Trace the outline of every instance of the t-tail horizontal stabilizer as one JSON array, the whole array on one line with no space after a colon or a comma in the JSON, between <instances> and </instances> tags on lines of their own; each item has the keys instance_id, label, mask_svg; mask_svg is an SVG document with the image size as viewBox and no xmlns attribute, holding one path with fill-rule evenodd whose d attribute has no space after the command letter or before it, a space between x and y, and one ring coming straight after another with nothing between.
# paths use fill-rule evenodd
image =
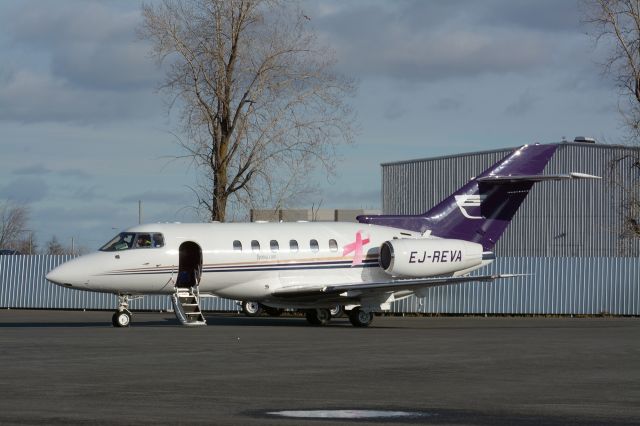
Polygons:
<instances>
[{"instance_id":1,"label":"t-tail horizontal stabilizer","mask_svg":"<svg viewBox=\"0 0 640 426\"><path fill-rule=\"evenodd\" d=\"M360 222L411 230L423 233L429 232L436 237L465 240L482 244L484 251L491 251L502 235L518 209L536 182L581 179L600 179L596 176L580 173L545 175L541 173L555 153L559 144L543 145L538 144L524 146L514 151L468 182L455 192L428 211L420 215L392 215L358 216Z\"/></svg>"},{"instance_id":2,"label":"t-tail horizontal stabilizer","mask_svg":"<svg viewBox=\"0 0 640 426\"><path fill-rule=\"evenodd\" d=\"M583 173L572 172L568 174L544 175L516 175L510 176L498 175L482 177L476 179L478 182L495 184L521 182L531 182L554 181L577 179L601 179L601 177Z\"/></svg>"}]
</instances>

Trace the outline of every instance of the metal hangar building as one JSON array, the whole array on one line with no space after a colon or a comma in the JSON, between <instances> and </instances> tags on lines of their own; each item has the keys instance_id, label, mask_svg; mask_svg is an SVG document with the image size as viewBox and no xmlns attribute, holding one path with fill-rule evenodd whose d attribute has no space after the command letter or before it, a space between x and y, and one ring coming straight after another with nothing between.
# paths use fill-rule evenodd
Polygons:
<instances>
[{"instance_id":1,"label":"metal hangar building","mask_svg":"<svg viewBox=\"0 0 640 426\"><path fill-rule=\"evenodd\" d=\"M585 180L536 183L495 248L498 259L490 267L492 273L506 272L532 274L526 277L489 284L474 284L434 288L428 298L396 302L396 310L441 313L602 314L640 315L640 226L633 215L634 204L639 202L640 174L640 148L626 146L599 144L587 138L576 138L575 142L561 142L554 156L544 170L545 175L580 172L601 176L602 180ZM477 175L512 151L515 147L439 157L418 159L382 164L382 209L385 214L419 214L425 212Z\"/></svg>"}]
</instances>

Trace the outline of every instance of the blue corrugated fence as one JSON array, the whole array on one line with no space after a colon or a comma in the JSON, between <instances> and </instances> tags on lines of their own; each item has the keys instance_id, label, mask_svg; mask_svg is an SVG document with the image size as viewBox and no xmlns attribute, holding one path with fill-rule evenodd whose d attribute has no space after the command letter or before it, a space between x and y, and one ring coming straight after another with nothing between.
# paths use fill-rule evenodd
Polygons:
<instances>
[{"instance_id":1,"label":"blue corrugated fence","mask_svg":"<svg viewBox=\"0 0 640 426\"><path fill-rule=\"evenodd\" d=\"M589 314L640 315L640 260L628 257L604 257L592 258L515 257L500 258L480 273L521 273L530 275L488 283L470 283L432 288L424 298L412 297L392 304L393 312L480 314ZM74 290L50 284L44 278L48 271L72 257L66 256L35 255L31 256L0 256L0 308L75 309L115 309L118 300L114 295ZM131 302L132 310L169 310L171 306L168 296L148 296ZM202 298L202 308L209 311L236 311L236 301L221 298Z\"/></svg>"},{"instance_id":2,"label":"blue corrugated fence","mask_svg":"<svg viewBox=\"0 0 640 426\"><path fill-rule=\"evenodd\" d=\"M35 255L31 256L21 255L19 256L0 256L0 308L66 309L106 309L111 310L117 308L117 299L116 295L70 289L46 282L45 276L48 271L72 258L72 256ZM135 299L130 302L131 309L136 310L166 311L172 307L168 296L146 296L139 299ZM203 297L202 302L202 309L210 311L237 311L236 302L228 299Z\"/></svg>"}]
</instances>

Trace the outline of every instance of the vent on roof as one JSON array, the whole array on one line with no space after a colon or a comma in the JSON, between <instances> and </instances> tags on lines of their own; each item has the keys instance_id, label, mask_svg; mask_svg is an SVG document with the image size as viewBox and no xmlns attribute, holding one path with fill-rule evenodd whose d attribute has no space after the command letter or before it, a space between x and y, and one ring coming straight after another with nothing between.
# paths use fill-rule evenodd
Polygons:
<instances>
[{"instance_id":1,"label":"vent on roof","mask_svg":"<svg viewBox=\"0 0 640 426\"><path fill-rule=\"evenodd\" d=\"M577 136L574 138L574 142L579 143L596 143L596 141L594 138L582 136Z\"/></svg>"}]
</instances>

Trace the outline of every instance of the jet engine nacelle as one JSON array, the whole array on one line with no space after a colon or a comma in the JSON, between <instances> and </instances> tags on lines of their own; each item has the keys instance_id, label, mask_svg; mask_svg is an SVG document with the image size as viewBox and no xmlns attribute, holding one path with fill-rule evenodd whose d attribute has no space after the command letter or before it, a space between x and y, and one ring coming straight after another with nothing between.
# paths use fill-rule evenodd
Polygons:
<instances>
[{"instance_id":1,"label":"jet engine nacelle","mask_svg":"<svg viewBox=\"0 0 640 426\"><path fill-rule=\"evenodd\" d=\"M424 277L447 274L473 267L481 264L483 256L483 248L481 244L462 240L429 238L430 239L397 239L384 242L380 249L379 265L387 273L394 276L415 277Z\"/></svg>"}]
</instances>

